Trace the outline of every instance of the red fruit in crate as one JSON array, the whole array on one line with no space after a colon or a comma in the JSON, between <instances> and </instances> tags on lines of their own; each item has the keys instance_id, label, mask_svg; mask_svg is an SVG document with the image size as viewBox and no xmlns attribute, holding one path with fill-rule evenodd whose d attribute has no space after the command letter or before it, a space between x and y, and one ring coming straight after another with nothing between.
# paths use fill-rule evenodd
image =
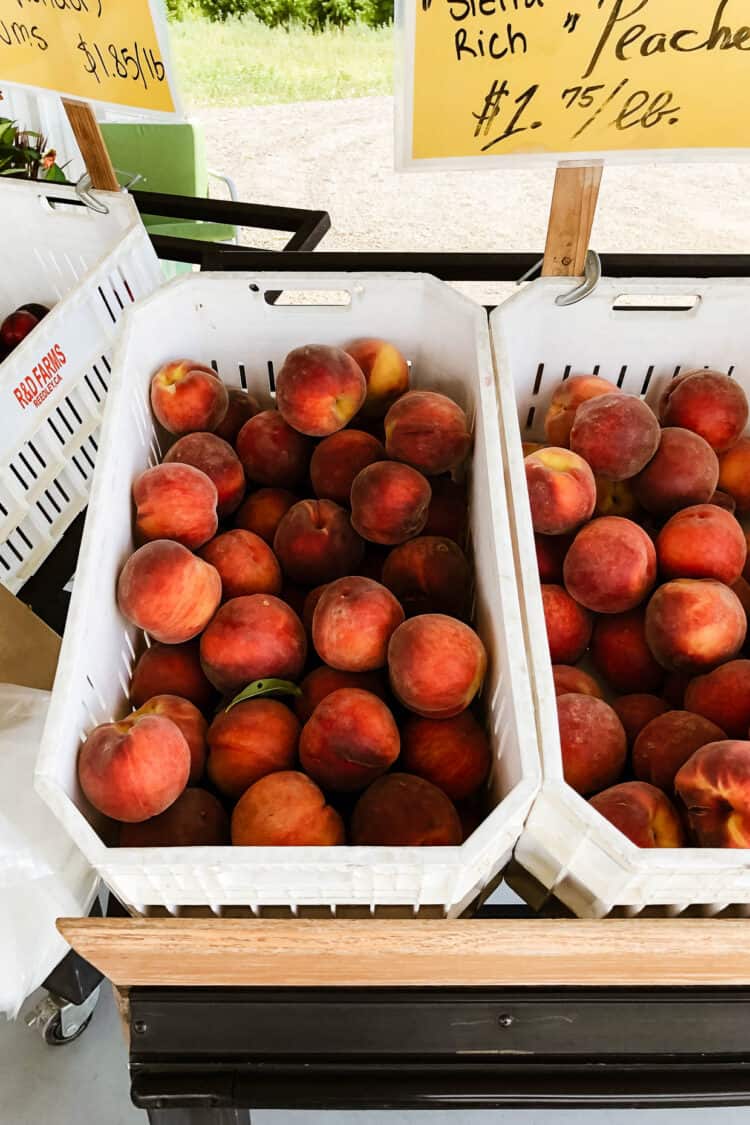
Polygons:
<instances>
[{"instance_id":1,"label":"red fruit in crate","mask_svg":"<svg viewBox=\"0 0 750 1125\"><path fill-rule=\"evenodd\" d=\"M42 320L51 310L45 305L38 303L31 302L20 306L16 311L18 312L25 311L36 317L38 321Z\"/></svg>"},{"instance_id":2,"label":"red fruit in crate","mask_svg":"<svg viewBox=\"0 0 750 1125\"><path fill-rule=\"evenodd\" d=\"M17 346L33 329L39 323L39 319L27 310L20 309L7 316L0 326L0 345L8 352Z\"/></svg>"}]
</instances>

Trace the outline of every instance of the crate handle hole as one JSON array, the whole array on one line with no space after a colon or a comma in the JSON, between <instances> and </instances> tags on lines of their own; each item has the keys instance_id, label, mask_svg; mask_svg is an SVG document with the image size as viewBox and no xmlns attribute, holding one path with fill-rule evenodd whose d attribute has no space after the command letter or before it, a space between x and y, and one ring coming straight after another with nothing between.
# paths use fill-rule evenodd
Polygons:
<instances>
[{"instance_id":1,"label":"crate handle hole","mask_svg":"<svg viewBox=\"0 0 750 1125\"><path fill-rule=\"evenodd\" d=\"M669 312L690 312L696 310L702 301L702 297L698 294L621 294L615 298L612 307L613 312L652 312L656 313Z\"/></svg>"},{"instance_id":2,"label":"crate handle hole","mask_svg":"<svg viewBox=\"0 0 750 1125\"><path fill-rule=\"evenodd\" d=\"M264 299L266 303L274 307L302 307L308 309L312 306L333 307L349 307L352 302L352 296L350 292L345 290L327 290L289 289L281 292L268 290L264 292Z\"/></svg>"}]
</instances>

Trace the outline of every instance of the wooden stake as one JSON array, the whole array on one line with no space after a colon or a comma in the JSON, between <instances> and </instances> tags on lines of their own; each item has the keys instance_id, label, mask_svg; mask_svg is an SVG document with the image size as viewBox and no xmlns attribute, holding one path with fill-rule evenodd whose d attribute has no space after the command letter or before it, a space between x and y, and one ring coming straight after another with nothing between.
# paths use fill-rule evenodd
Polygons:
<instances>
[{"instance_id":1,"label":"wooden stake","mask_svg":"<svg viewBox=\"0 0 750 1125\"><path fill-rule=\"evenodd\" d=\"M324 986L337 987L422 986L745 986L750 985L750 944L746 919L639 919L495 921L479 920L330 920L182 919L61 919L57 927L72 947L118 986Z\"/></svg>"},{"instance_id":2,"label":"wooden stake","mask_svg":"<svg viewBox=\"0 0 750 1125\"><path fill-rule=\"evenodd\" d=\"M603 165L561 166L557 168L550 215L542 276L583 276L603 170Z\"/></svg>"},{"instance_id":3,"label":"wooden stake","mask_svg":"<svg viewBox=\"0 0 750 1125\"><path fill-rule=\"evenodd\" d=\"M118 191L120 187L98 123L89 103L62 98L63 105L91 179L92 187L103 190Z\"/></svg>"}]
</instances>

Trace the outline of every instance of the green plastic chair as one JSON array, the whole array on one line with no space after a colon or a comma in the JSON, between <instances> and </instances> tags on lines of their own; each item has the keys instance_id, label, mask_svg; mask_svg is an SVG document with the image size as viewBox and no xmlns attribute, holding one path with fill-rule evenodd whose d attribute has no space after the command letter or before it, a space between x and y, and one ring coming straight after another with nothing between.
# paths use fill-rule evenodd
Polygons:
<instances>
[{"instance_id":1,"label":"green plastic chair","mask_svg":"<svg viewBox=\"0 0 750 1125\"><path fill-rule=\"evenodd\" d=\"M148 191L206 199L209 193L209 179L214 178L224 181L232 200L238 200L236 188L230 177L208 168L204 136L200 127L191 123L142 124L120 123L102 123L101 128L113 165L121 173L138 174L139 178L136 187ZM237 229L233 225L143 214L143 222L150 233L215 242L237 241Z\"/></svg>"}]
</instances>

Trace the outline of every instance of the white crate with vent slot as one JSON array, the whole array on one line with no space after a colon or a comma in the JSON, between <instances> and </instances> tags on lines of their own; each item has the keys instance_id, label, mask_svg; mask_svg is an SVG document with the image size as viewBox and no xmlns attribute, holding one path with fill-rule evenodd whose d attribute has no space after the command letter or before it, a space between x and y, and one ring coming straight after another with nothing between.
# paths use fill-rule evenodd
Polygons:
<instances>
[{"instance_id":1,"label":"white crate with vent slot","mask_svg":"<svg viewBox=\"0 0 750 1125\"><path fill-rule=\"evenodd\" d=\"M733 906L745 913L750 900L750 851L718 849L638 849L564 782L553 685L520 441L544 440L543 420L554 388L571 374L596 373L655 406L666 385L682 371L708 366L734 376L750 395L750 282L730 280L603 280L593 294L570 308L555 305L555 297L579 283L543 278L498 308L491 316L491 332L499 388L506 475L516 539L518 567L543 766L543 783L515 852L520 865L579 916L602 916L619 907L632 914L649 907L670 915L694 906L712 914ZM532 901L539 888L523 887L524 895Z\"/></svg>"},{"instance_id":2,"label":"white crate with vent slot","mask_svg":"<svg viewBox=\"0 0 750 1125\"><path fill-rule=\"evenodd\" d=\"M433 278L417 276L199 275L172 282L129 313L115 364L115 382L102 427L102 448L89 505L73 595L37 771L37 788L111 889L137 913L154 908L255 912L270 908L383 908L456 914L496 878L508 862L541 777L505 493L496 398L486 316L481 308ZM264 848L119 849L106 845L106 828L85 801L76 782L76 760L81 740L94 725L126 713L129 678L141 637L116 611L116 577L133 548L130 487L134 478L159 458L160 450L148 403L149 376L163 362L185 354L212 364L227 383L242 386L270 405L274 373L290 349L311 342L339 345L366 334L393 340L411 362L412 384L448 393L468 411L476 439L468 481L470 500L470 552L475 571L475 624L488 650L489 665L481 700L495 755L491 780L492 811L462 847L410 848ZM283 289L299 293L303 303L269 304L265 295Z\"/></svg>"},{"instance_id":3,"label":"white crate with vent slot","mask_svg":"<svg viewBox=\"0 0 750 1125\"><path fill-rule=\"evenodd\" d=\"M0 208L4 216L2 267L0 271L0 322L23 303L41 303L52 310L0 365L0 581L15 592L33 575L87 501L98 448L98 429L111 378L112 350L123 311L160 284L159 264L132 199L124 193L96 193L108 211L103 215L81 205L73 187L7 179L0 180Z\"/></svg>"}]
</instances>

